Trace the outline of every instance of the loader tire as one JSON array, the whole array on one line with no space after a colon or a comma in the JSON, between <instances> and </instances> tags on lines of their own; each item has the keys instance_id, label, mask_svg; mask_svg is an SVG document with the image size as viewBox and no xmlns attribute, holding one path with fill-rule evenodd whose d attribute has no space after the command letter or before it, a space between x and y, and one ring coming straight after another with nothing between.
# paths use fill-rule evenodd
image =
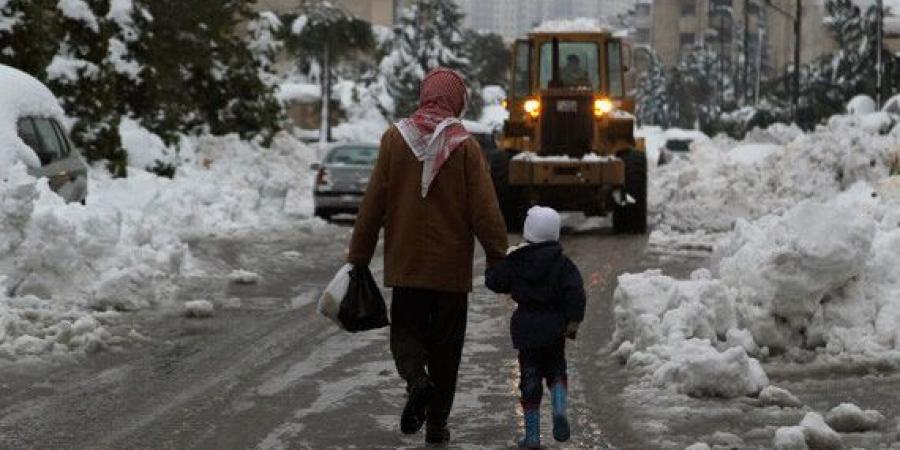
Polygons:
<instances>
[{"instance_id":1,"label":"loader tire","mask_svg":"<svg viewBox=\"0 0 900 450\"><path fill-rule=\"evenodd\" d=\"M647 162L645 153L634 150L623 151L617 156L625 162L625 192L634 199L635 203L623 206L615 205L613 212L613 227L616 233L635 234L643 234L647 232Z\"/></svg>"},{"instance_id":2,"label":"loader tire","mask_svg":"<svg viewBox=\"0 0 900 450\"><path fill-rule=\"evenodd\" d=\"M527 210L524 194L519 186L509 186L509 171L510 153L505 151L498 151L493 154L490 161L492 179L499 204L506 226L508 232L515 233L521 232Z\"/></svg>"}]
</instances>

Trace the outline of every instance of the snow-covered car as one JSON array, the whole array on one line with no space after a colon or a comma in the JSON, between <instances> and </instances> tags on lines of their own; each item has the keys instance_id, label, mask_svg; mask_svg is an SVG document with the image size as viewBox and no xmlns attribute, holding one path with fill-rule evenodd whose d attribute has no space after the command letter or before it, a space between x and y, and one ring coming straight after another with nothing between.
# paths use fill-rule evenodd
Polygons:
<instances>
[{"instance_id":1,"label":"snow-covered car","mask_svg":"<svg viewBox=\"0 0 900 450\"><path fill-rule=\"evenodd\" d=\"M356 214L361 203L379 152L378 146L371 144L340 144L331 149L324 158L321 164L312 166L317 172L315 179L314 197L315 216L328 220L339 214Z\"/></svg>"},{"instance_id":2,"label":"snow-covered car","mask_svg":"<svg viewBox=\"0 0 900 450\"><path fill-rule=\"evenodd\" d=\"M68 202L85 202L87 194L87 165L71 141L63 122L64 114L57 99L47 87L31 76L14 68L0 64L0 163L3 167L22 162L31 176L48 178L50 187Z\"/></svg>"}]
</instances>

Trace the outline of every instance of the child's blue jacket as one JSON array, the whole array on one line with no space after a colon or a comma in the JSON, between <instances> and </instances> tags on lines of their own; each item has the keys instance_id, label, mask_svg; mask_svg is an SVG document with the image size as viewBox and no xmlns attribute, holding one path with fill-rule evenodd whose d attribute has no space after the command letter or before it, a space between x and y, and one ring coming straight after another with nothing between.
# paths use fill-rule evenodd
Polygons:
<instances>
[{"instance_id":1,"label":"child's blue jacket","mask_svg":"<svg viewBox=\"0 0 900 450\"><path fill-rule=\"evenodd\" d=\"M512 317L510 328L514 347L518 349L548 347L558 343L563 339L567 322L581 322L584 317L586 299L581 274L573 262L565 256L559 242L553 242L527 245L512 252L505 259L488 270L486 276L486 286L494 292L510 294L518 306Z\"/></svg>"}]
</instances>

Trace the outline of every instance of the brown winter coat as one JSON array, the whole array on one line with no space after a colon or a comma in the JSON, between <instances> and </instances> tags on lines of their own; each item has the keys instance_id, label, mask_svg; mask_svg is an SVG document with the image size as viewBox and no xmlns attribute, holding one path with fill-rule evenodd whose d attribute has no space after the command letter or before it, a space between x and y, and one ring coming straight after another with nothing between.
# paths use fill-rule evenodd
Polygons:
<instances>
[{"instance_id":1,"label":"brown winter coat","mask_svg":"<svg viewBox=\"0 0 900 450\"><path fill-rule=\"evenodd\" d=\"M426 198L421 197L422 164L414 155L396 127L391 127L382 137L379 155L355 224L348 259L353 265L368 265L373 256L381 227L385 229L384 281L387 287L409 287L454 292L468 292L472 290L474 243L476 236L484 249L489 267L504 258L508 242L505 227L486 162L478 143L472 137L453 152L432 183Z\"/></svg>"}]
</instances>

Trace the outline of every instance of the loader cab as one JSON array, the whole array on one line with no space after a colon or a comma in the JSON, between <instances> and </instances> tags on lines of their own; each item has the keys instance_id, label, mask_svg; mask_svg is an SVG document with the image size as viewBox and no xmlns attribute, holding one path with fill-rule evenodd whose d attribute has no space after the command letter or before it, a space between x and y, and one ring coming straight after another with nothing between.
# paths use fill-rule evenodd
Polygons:
<instances>
[{"instance_id":1,"label":"loader cab","mask_svg":"<svg viewBox=\"0 0 900 450\"><path fill-rule=\"evenodd\" d=\"M532 33L528 38L515 41L513 52L511 88L508 103L510 118L503 136L508 139L503 146L517 150L580 157L588 153L611 154L626 147L633 147L635 142L621 142L618 146L598 142L615 123L611 118L614 113L633 112L634 102L626 97L626 49L623 42L607 33Z\"/></svg>"}]
</instances>

